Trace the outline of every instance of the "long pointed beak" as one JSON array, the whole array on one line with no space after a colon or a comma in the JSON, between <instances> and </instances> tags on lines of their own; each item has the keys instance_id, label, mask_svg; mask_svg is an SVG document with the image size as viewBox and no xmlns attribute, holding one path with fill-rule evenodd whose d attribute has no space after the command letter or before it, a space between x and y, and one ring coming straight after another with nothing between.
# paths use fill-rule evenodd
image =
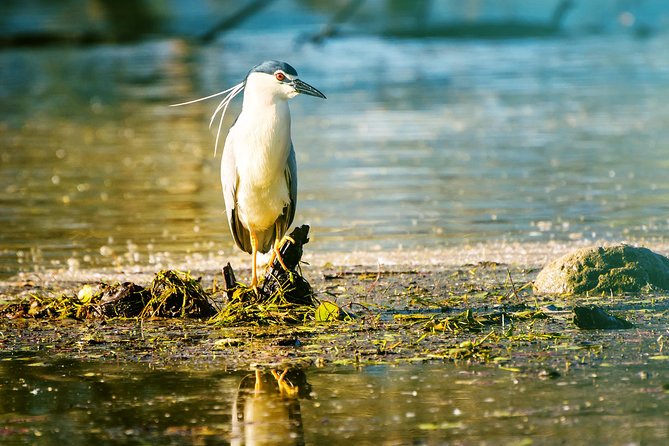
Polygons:
<instances>
[{"instance_id":1,"label":"long pointed beak","mask_svg":"<svg viewBox=\"0 0 669 446\"><path fill-rule=\"evenodd\" d=\"M298 79L294 79L291 83L297 92L300 93L325 99L327 99L325 95L317 89L310 85Z\"/></svg>"}]
</instances>

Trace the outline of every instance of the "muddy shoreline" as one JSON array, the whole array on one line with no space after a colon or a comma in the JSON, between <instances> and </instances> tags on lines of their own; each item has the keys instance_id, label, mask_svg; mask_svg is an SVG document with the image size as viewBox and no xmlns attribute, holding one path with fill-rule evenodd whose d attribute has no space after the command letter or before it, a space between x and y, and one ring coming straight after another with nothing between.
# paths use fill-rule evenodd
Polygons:
<instances>
[{"instance_id":1,"label":"muddy shoreline","mask_svg":"<svg viewBox=\"0 0 669 446\"><path fill-rule=\"evenodd\" d=\"M326 264L322 266L304 265L303 270L319 299L331 301L355 316L327 323L310 320L296 324L218 326L203 320L184 318L123 319L55 319L3 318L0 322L0 345L5 359L29 356L65 357L84 360L147 362L156 365L182 363L195 367L199 364L231 370L267 367L349 365L354 366L443 361L473 364L487 364L544 378L558 376L582 365L626 361L669 361L665 343L669 333L669 295L659 293L613 296L565 297L534 294L531 284L539 270L539 261L526 266L487 261L459 265L363 265L348 267ZM76 294L83 285L96 282L96 274L86 277L82 274L41 283L25 274L0 285L0 303L8 304L32 295ZM573 323L573 307L583 303L599 305L606 310L633 323L635 328L626 330L580 330ZM212 269L201 275L201 282L219 308L225 305L221 274ZM141 284L152 273L147 269L131 276Z\"/></svg>"}]
</instances>

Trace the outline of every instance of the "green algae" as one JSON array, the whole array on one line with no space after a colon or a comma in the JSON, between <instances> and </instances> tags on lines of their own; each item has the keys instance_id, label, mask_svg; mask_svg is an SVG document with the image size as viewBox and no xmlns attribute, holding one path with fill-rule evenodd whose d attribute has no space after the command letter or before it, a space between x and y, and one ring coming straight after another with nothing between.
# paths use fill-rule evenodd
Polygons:
<instances>
[{"instance_id":1,"label":"green algae","mask_svg":"<svg viewBox=\"0 0 669 446\"><path fill-rule=\"evenodd\" d=\"M643 247L635 247L623 244L612 246L581 249L550 262L538 275L534 285L537 291L543 293L572 294L620 294L628 292L640 292L646 289L652 289L669 290L669 259Z\"/></svg>"}]
</instances>

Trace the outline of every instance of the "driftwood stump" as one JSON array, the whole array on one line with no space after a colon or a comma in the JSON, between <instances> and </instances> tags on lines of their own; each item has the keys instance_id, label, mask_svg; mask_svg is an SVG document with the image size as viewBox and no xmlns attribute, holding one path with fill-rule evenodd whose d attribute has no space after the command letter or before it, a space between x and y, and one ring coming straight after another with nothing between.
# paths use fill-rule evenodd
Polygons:
<instances>
[{"instance_id":1,"label":"driftwood stump","mask_svg":"<svg viewBox=\"0 0 669 446\"><path fill-rule=\"evenodd\" d=\"M313 305L313 294L310 284L301 274L298 267L303 253L303 245L309 242L308 235L310 227L305 224L294 229L284 240L279 251L287 270L283 268L279 260L275 259L268 267L263 280L258 288L258 301L273 299L278 293L285 298L286 302L301 305ZM232 299L239 286L232 268L229 263L222 269L228 298Z\"/></svg>"}]
</instances>

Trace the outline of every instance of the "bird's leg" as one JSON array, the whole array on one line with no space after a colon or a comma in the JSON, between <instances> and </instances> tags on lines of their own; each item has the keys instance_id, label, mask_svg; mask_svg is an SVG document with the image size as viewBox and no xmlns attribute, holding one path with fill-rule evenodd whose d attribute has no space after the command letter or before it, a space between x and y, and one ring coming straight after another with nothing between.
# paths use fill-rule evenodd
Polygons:
<instances>
[{"instance_id":1,"label":"bird's leg","mask_svg":"<svg viewBox=\"0 0 669 446\"><path fill-rule=\"evenodd\" d=\"M286 266L280 253L280 249L285 240L289 240L293 243L296 243L294 239L287 235L284 235L282 238L276 237L271 256L268 265L270 268L273 263L275 258L277 259L285 271L287 272L288 270L287 266ZM277 223L276 228L276 234L279 234L279 227Z\"/></svg>"},{"instance_id":2,"label":"bird's leg","mask_svg":"<svg viewBox=\"0 0 669 446\"><path fill-rule=\"evenodd\" d=\"M257 252L258 240L256 236L255 231L250 230L250 238L252 249L252 274L251 287L258 296L258 291L257 284L258 286L257 265Z\"/></svg>"},{"instance_id":3,"label":"bird's leg","mask_svg":"<svg viewBox=\"0 0 669 446\"><path fill-rule=\"evenodd\" d=\"M287 373L288 373L289 369L285 369L280 375L276 370L271 370L272 375L273 375L277 382L277 383L281 397L291 399L296 399L300 388L293 385L290 381L285 378Z\"/></svg>"},{"instance_id":4,"label":"bird's leg","mask_svg":"<svg viewBox=\"0 0 669 446\"><path fill-rule=\"evenodd\" d=\"M280 253L280 248L282 243L282 239L277 238L275 241L270 259L269 264L270 268L273 263L275 259L277 259L285 271L288 271L288 269L284 262L282 257Z\"/></svg>"},{"instance_id":5,"label":"bird's leg","mask_svg":"<svg viewBox=\"0 0 669 446\"><path fill-rule=\"evenodd\" d=\"M256 396L261 393L262 389L262 375L260 369L256 369L255 372L255 378L254 393Z\"/></svg>"}]
</instances>

